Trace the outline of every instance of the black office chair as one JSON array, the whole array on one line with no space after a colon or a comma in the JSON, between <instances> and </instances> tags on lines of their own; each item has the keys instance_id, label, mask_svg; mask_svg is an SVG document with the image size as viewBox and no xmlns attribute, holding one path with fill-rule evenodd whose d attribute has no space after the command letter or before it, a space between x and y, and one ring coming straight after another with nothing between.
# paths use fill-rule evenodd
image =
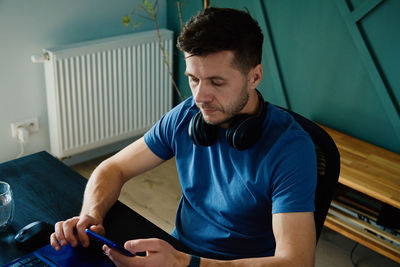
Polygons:
<instances>
[{"instance_id":1,"label":"black office chair","mask_svg":"<svg viewBox=\"0 0 400 267\"><path fill-rule=\"evenodd\" d=\"M294 118L311 137L315 145L317 160L317 184L315 198L315 208L314 217L316 229L316 240L318 240L334 194L338 181L340 169L340 155L336 146L333 140L326 131L316 124L308 119L292 111L282 108L290 113Z\"/></svg>"}]
</instances>

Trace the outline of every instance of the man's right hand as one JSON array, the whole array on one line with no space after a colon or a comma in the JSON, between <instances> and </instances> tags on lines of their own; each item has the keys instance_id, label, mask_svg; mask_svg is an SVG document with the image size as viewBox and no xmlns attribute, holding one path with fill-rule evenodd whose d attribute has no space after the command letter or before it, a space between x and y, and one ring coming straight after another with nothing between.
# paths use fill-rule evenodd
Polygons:
<instances>
[{"instance_id":1,"label":"man's right hand","mask_svg":"<svg viewBox=\"0 0 400 267\"><path fill-rule=\"evenodd\" d=\"M105 230L103 226L101 221L95 218L88 215L84 215L71 218L65 221L60 221L55 224L55 232L51 234L50 238L50 242L53 248L58 251L61 249L61 246L65 246L68 243L73 247L77 246L80 242L82 246L86 247L89 246L89 238L85 232L85 229L89 228L96 233L104 236Z\"/></svg>"}]
</instances>

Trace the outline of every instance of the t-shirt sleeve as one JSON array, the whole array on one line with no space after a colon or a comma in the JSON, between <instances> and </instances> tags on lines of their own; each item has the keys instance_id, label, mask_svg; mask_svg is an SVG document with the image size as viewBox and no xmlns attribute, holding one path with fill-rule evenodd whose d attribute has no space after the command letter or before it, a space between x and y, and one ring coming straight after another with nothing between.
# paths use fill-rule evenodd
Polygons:
<instances>
[{"instance_id":1,"label":"t-shirt sleeve","mask_svg":"<svg viewBox=\"0 0 400 267\"><path fill-rule=\"evenodd\" d=\"M315 210L314 202L315 200L315 192L317 175L315 149L314 145L310 137L304 132L295 131L279 140L278 148L275 153L274 160L272 165L271 174L273 178L271 187L272 213L301 212L311 212Z\"/></svg>"},{"instance_id":2,"label":"t-shirt sleeve","mask_svg":"<svg viewBox=\"0 0 400 267\"><path fill-rule=\"evenodd\" d=\"M145 142L152 152L162 159L167 160L175 156L177 148L177 142L179 142L179 137L175 135L177 135L179 131L178 128L183 127L186 120L191 118L190 112L197 112L191 109L195 106L193 99L190 97L176 106L171 110L164 115L162 117L149 131L145 133L144 138Z\"/></svg>"},{"instance_id":3,"label":"t-shirt sleeve","mask_svg":"<svg viewBox=\"0 0 400 267\"><path fill-rule=\"evenodd\" d=\"M172 110L165 114L149 131L145 133L144 138L145 142L152 152L162 159L167 160L174 156L173 146L172 141L173 143L173 133L172 129L174 129L174 110Z\"/></svg>"}]
</instances>

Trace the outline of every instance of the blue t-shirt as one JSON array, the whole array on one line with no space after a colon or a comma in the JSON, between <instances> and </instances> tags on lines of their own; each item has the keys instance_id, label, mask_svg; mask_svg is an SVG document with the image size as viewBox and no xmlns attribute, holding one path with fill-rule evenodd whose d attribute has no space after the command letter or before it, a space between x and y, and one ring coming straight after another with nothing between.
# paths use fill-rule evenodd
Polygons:
<instances>
[{"instance_id":1,"label":"blue t-shirt","mask_svg":"<svg viewBox=\"0 0 400 267\"><path fill-rule=\"evenodd\" d=\"M274 256L275 242L272 230L272 214L291 212L314 212L314 196L316 184L316 164L314 144L309 136L288 113L268 103L266 117L264 121L262 136L258 142L248 150L238 151L228 144L225 137L225 129L219 127L219 135L217 143L208 147L201 147L193 144L188 134L188 127L191 119L199 111L191 96L162 117L145 135L145 141L149 148L159 157L166 160L175 155L182 193L182 197L177 211L174 236L192 249L203 255L220 258L237 258L267 256Z\"/></svg>"}]
</instances>

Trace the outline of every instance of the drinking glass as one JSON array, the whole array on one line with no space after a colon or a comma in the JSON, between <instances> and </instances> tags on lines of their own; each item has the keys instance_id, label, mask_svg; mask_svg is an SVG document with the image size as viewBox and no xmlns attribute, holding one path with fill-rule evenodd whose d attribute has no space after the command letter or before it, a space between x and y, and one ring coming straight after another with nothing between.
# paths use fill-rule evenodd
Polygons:
<instances>
[{"instance_id":1,"label":"drinking glass","mask_svg":"<svg viewBox=\"0 0 400 267\"><path fill-rule=\"evenodd\" d=\"M0 232L2 232L6 230L11 223L13 218L14 206L14 200L13 198L11 189L9 184L5 182L1 181L0 182Z\"/></svg>"}]
</instances>

